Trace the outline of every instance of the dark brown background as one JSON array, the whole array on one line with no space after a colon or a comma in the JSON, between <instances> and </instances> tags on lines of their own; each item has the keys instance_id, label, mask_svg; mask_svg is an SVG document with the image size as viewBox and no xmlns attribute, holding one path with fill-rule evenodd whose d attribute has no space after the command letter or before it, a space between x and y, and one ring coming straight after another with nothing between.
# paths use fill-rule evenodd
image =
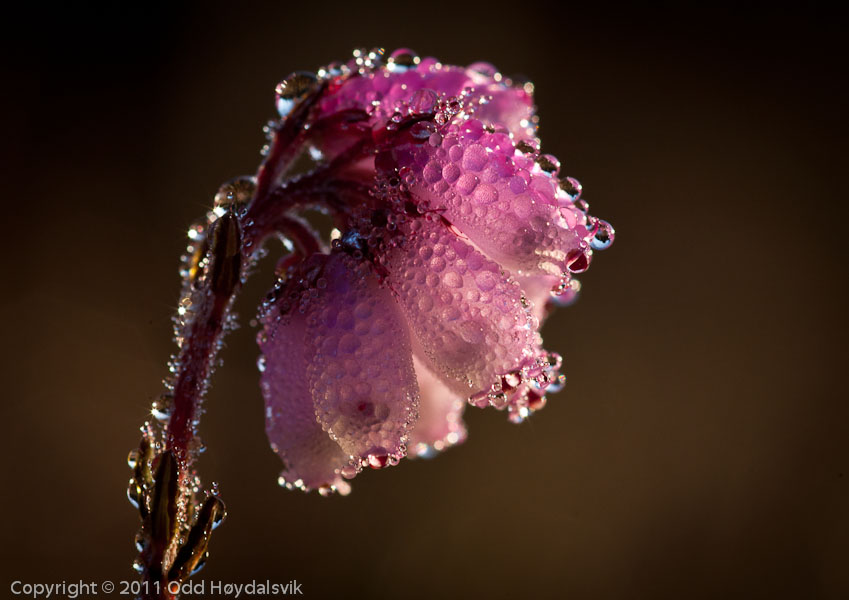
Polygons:
<instances>
[{"instance_id":1,"label":"dark brown background","mask_svg":"<svg viewBox=\"0 0 849 600\"><path fill-rule=\"evenodd\" d=\"M205 481L219 480L231 515L212 540L211 560L199 578L232 582L299 579L308 597L397 597L836 598L849 595L849 411L846 400L846 73L839 53L846 34L843 16L775 8L558 8L516 2L512 11L457 2L445 7L304 2L251 7L240 1L225 9L199 4L139 9L40 9L5 22L8 109L3 117L7 149L4 205L2 582L129 579L137 517L123 496L129 472L124 463L172 353L170 319L178 291L177 264L187 225L204 211L220 181L256 170L263 122L273 115L272 87L285 74L347 56L353 46L408 46L455 64L488 59L508 74L523 72L535 81L544 143L583 184L594 212L618 228L617 243L594 262L578 305L558 312L545 327L547 346L566 356L567 388L528 424L513 427L500 412L469 411L469 442L432 461L404 461L400 467L359 477L347 499L289 493L275 485L280 465L265 441L252 330L247 326L230 337L200 431L209 448L199 465ZM248 317L270 280L267 270L252 281L238 307Z\"/></svg>"}]
</instances>

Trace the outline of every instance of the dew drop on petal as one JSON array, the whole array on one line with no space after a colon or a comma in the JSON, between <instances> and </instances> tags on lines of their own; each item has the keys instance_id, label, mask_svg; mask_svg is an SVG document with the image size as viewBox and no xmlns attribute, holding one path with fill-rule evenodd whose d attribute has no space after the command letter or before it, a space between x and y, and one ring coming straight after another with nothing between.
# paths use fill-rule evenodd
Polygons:
<instances>
[{"instance_id":1,"label":"dew drop on petal","mask_svg":"<svg viewBox=\"0 0 849 600\"><path fill-rule=\"evenodd\" d=\"M276 107L280 116L284 118L290 114L297 104L312 92L317 86L317 76L311 72L299 71L291 74L277 85L276 90Z\"/></svg>"}]
</instances>

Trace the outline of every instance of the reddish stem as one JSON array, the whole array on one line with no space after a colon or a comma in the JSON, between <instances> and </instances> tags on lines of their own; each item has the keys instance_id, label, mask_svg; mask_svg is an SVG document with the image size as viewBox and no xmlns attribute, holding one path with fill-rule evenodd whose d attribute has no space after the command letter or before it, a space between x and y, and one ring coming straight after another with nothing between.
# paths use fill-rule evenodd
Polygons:
<instances>
[{"instance_id":1,"label":"reddish stem","mask_svg":"<svg viewBox=\"0 0 849 600\"><path fill-rule=\"evenodd\" d=\"M314 106L326 88L326 81L317 86L315 90L300 102L284 120L276 131L268 154L259 169L257 175L257 189L250 207L257 207L261 206L270 189L277 183L301 151L304 137L304 126Z\"/></svg>"},{"instance_id":2,"label":"reddish stem","mask_svg":"<svg viewBox=\"0 0 849 600\"><path fill-rule=\"evenodd\" d=\"M191 498L191 467L195 453L192 448L201 405L224 333L230 305L241 285L243 258L249 258L271 231L279 231L293 242L301 259L322 250L320 243L306 224L288 214L294 208L313 204L329 208L337 219L347 218L353 204L368 202L368 186L343 175L346 167L374 152L370 138L354 144L328 164L306 175L281 184L281 180L301 151L308 135L326 133L341 121L355 127L368 116L361 111L345 111L332 122L317 121L310 131L304 127L327 84L321 83L293 109L277 130L267 157L257 172L255 193L241 222L233 212L227 212L212 224L208 237L207 265L193 295L192 317L181 335L183 340L177 362L170 416L165 431L165 447L158 457L160 467L167 461L173 468L157 468L153 497L166 499L150 507L150 514L142 513L148 538L139 558L143 566L141 598L172 599L176 596L169 591L169 573L164 571L166 558L178 543L176 509L178 498ZM157 522L166 503L172 517ZM153 521L160 523L159 527L150 527Z\"/></svg>"},{"instance_id":3,"label":"reddish stem","mask_svg":"<svg viewBox=\"0 0 849 600\"><path fill-rule=\"evenodd\" d=\"M187 467L192 457L188 447L195 434L194 428L201 402L223 334L227 310L232 298L240 286L241 252L241 226L233 213L228 212L217 220L213 226L209 251L210 263L202 282L200 302L193 308L193 316L178 361L178 370L174 387L172 411L166 430L166 449L171 449L182 466Z\"/></svg>"}]
</instances>

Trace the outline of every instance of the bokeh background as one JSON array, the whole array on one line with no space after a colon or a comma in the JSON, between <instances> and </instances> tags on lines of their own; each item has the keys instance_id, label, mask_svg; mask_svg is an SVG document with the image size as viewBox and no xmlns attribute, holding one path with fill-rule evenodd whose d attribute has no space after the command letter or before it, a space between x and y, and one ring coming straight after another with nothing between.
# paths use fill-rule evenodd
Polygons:
<instances>
[{"instance_id":1,"label":"bokeh background","mask_svg":"<svg viewBox=\"0 0 849 600\"><path fill-rule=\"evenodd\" d=\"M847 404L847 255L845 242L847 150L846 19L813 7L804 14L772 4L696 8L474 3L199 3L36 7L5 22L4 200L3 337L1 596L13 579L35 582L130 579L137 514L126 501L127 457L173 350L170 320L178 293L177 267L187 225L206 210L220 181L257 169L264 121L273 116L273 87L287 73L346 57L355 46L410 47L454 64L488 59L506 74L523 73L535 82L544 149L561 157L565 172L582 180L593 212L617 226L617 242L592 263L579 303L552 316L544 331L548 347L565 355L566 389L527 424L512 426L501 412L470 410L468 442L431 461L411 461L357 478L351 497L326 499L285 491L275 484L281 464L266 443L250 316L272 278L267 269L253 279L237 305L245 326L229 338L200 429L208 448L199 465L204 481L219 481L230 516L212 538L210 562L197 577L209 581L298 580L309 597L818 598L849 598L849 408Z\"/></svg>"}]
</instances>

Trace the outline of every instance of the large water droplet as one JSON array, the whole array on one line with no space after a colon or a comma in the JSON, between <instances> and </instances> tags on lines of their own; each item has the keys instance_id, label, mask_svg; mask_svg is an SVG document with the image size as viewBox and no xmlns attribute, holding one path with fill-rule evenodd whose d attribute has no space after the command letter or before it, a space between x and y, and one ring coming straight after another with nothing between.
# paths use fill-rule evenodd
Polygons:
<instances>
[{"instance_id":1,"label":"large water droplet","mask_svg":"<svg viewBox=\"0 0 849 600\"><path fill-rule=\"evenodd\" d=\"M609 248L615 238L615 229L607 222L598 218L597 222L598 228L590 243L591 247L595 250L603 250Z\"/></svg>"},{"instance_id":2,"label":"large water droplet","mask_svg":"<svg viewBox=\"0 0 849 600\"><path fill-rule=\"evenodd\" d=\"M311 72L299 71L293 73L277 85L276 90L276 107L281 117L285 117L289 115L296 105L313 91L317 84L317 76Z\"/></svg>"},{"instance_id":3,"label":"large water droplet","mask_svg":"<svg viewBox=\"0 0 849 600\"><path fill-rule=\"evenodd\" d=\"M490 63L484 62L477 62L468 66L468 70L483 77L492 78L496 76L498 72L496 67Z\"/></svg>"},{"instance_id":4,"label":"large water droplet","mask_svg":"<svg viewBox=\"0 0 849 600\"><path fill-rule=\"evenodd\" d=\"M377 447L370 450L365 460L368 466L374 469L380 469L386 467L389 463L389 456L387 451L381 447Z\"/></svg>"},{"instance_id":5,"label":"large water droplet","mask_svg":"<svg viewBox=\"0 0 849 600\"><path fill-rule=\"evenodd\" d=\"M578 180L572 177L565 177L560 179L560 187L565 193L569 195L573 202L577 201L580 198L582 190L582 185Z\"/></svg>"},{"instance_id":6,"label":"large water droplet","mask_svg":"<svg viewBox=\"0 0 849 600\"><path fill-rule=\"evenodd\" d=\"M589 258L587 253L579 250L573 250L567 258L567 269L572 273L581 273L587 270L589 266Z\"/></svg>"},{"instance_id":7,"label":"large water droplet","mask_svg":"<svg viewBox=\"0 0 849 600\"><path fill-rule=\"evenodd\" d=\"M556 177L560 170L561 163L554 155L546 154L541 156L537 159L537 163L541 170Z\"/></svg>"},{"instance_id":8,"label":"large water droplet","mask_svg":"<svg viewBox=\"0 0 849 600\"><path fill-rule=\"evenodd\" d=\"M392 72L402 72L412 68L419 64L421 59L414 51L407 48L400 48L391 53L387 61L387 69Z\"/></svg>"}]
</instances>

